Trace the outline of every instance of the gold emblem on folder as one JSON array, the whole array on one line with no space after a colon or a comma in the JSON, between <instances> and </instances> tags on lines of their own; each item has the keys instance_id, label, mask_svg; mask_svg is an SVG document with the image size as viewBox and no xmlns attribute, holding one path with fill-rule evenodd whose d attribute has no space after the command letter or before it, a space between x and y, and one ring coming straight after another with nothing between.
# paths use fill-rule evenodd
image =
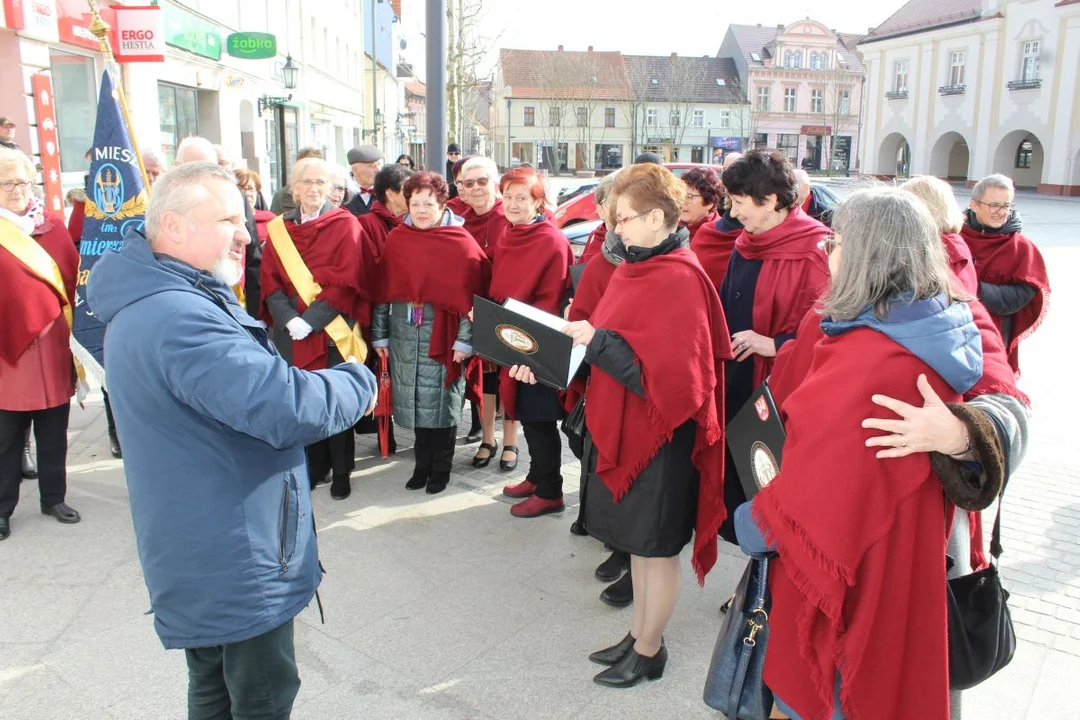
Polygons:
<instances>
[{"instance_id":1,"label":"gold emblem on folder","mask_svg":"<svg viewBox=\"0 0 1080 720\"><path fill-rule=\"evenodd\" d=\"M755 482L759 488L763 488L775 478L779 471L778 465L772 452L764 443L757 441L751 445L751 464Z\"/></svg>"},{"instance_id":2,"label":"gold emblem on folder","mask_svg":"<svg viewBox=\"0 0 1080 720\"><path fill-rule=\"evenodd\" d=\"M500 324L495 329L496 335L501 342L510 348L518 352L525 354L534 354L539 350L539 346L535 339L528 333L515 326L507 324Z\"/></svg>"}]
</instances>

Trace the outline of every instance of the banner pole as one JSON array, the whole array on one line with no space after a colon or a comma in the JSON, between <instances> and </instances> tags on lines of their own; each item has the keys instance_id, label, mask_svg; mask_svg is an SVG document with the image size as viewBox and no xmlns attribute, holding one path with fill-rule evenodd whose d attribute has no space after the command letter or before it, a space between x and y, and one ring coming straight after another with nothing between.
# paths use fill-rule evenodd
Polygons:
<instances>
[{"instance_id":1,"label":"banner pole","mask_svg":"<svg viewBox=\"0 0 1080 720\"><path fill-rule=\"evenodd\" d=\"M120 74L112 72L111 66L116 64L108 39L110 27L102 18L97 8L96 0L87 0L93 20L89 28L90 32L98 38L102 53L105 61L106 71L113 74L114 85L123 117L143 182L143 188L149 198L151 190L138 142L132 130L132 125Z\"/></svg>"}]
</instances>

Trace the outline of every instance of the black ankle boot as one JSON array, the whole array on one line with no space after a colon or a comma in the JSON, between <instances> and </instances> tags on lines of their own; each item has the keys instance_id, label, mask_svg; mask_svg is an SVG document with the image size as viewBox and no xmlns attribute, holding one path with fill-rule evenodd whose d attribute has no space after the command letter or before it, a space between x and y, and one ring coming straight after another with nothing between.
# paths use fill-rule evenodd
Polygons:
<instances>
[{"instance_id":1,"label":"black ankle boot","mask_svg":"<svg viewBox=\"0 0 1080 720\"><path fill-rule=\"evenodd\" d=\"M660 679L663 675L668 657L668 653L662 639L661 647L653 657L646 657L639 654L632 648L619 662L598 674L594 678L594 682L610 687L621 688L632 687L643 679L653 680Z\"/></svg>"},{"instance_id":2,"label":"black ankle boot","mask_svg":"<svg viewBox=\"0 0 1080 720\"><path fill-rule=\"evenodd\" d=\"M108 432L110 447L110 452L113 457L118 459L122 459L122 449L115 429L113 429Z\"/></svg>"},{"instance_id":3,"label":"black ankle boot","mask_svg":"<svg viewBox=\"0 0 1080 720\"><path fill-rule=\"evenodd\" d=\"M21 474L24 479L33 479L38 477L38 471L36 461L29 439L27 439L23 451L21 463Z\"/></svg>"},{"instance_id":4,"label":"black ankle boot","mask_svg":"<svg viewBox=\"0 0 1080 720\"><path fill-rule=\"evenodd\" d=\"M411 478L406 483L406 489L411 490L423 489L428 483L432 473L430 468L424 468L416 467Z\"/></svg>"},{"instance_id":5,"label":"black ankle boot","mask_svg":"<svg viewBox=\"0 0 1080 720\"><path fill-rule=\"evenodd\" d=\"M445 490L448 485L450 477L450 472L437 472L432 472L431 479L427 482L426 494L438 494Z\"/></svg>"},{"instance_id":6,"label":"black ankle boot","mask_svg":"<svg viewBox=\"0 0 1080 720\"><path fill-rule=\"evenodd\" d=\"M614 583L610 585L601 593L600 598L602 602L612 607L619 608L623 608L632 604L633 598L632 571L627 571L621 578Z\"/></svg>"},{"instance_id":7,"label":"black ankle boot","mask_svg":"<svg viewBox=\"0 0 1080 720\"><path fill-rule=\"evenodd\" d=\"M333 500L343 500L347 498L351 495L351 483L349 475L341 475L333 477L331 484L330 493Z\"/></svg>"},{"instance_id":8,"label":"black ankle boot","mask_svg":"<svg viewBox=\"0 0 1080 720\"><path fill-rule=\"evenodd\" d=\"M589 655L589 660L600 665L613 666L623 658L633 647L637 640L629 632L619 643Z\"/></svg>"}]
</instances>

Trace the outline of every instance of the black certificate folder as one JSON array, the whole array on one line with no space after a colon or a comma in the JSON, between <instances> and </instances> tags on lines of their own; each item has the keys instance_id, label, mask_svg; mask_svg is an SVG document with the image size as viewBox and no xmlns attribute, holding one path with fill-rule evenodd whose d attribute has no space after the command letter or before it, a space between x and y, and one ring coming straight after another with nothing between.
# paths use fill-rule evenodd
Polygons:
<instances>
[{"instance_id":1,"label":"black certificate folder","mask_svg":"<svg viewBox=\"0 0 1080 720\"><path fill-rule=\"evenodd\" d=\"M766 381L754 393L727 425L726 430L727 442L747 498L751 498L771 481L779 472L786 432Z\"/></svg>"},{"instance_id":2,"label":"black certificate folder","mask_svg":"<svg viewBox=\"0 0 1080 720\"><path fill-rule=\"evenodd\" d=\"M584 359L585 347L573 347L572 339L561 331L568 321L511 299L502 306L474 295L473 344L474 353L503 367L527 365L539 381L560 391L567 388Z\"/></svg>"}]
</instances>

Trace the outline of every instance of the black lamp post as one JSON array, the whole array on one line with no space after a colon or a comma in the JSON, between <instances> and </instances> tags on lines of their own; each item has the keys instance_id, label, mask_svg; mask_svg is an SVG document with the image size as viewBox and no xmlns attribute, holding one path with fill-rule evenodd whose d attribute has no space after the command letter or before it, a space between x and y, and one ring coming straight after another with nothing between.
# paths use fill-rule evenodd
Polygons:
<instances>
[{"instance_id":1,"label":"black lamp post","mask_svg":"<svg viewBox=\"0 0 1080 720\"><path fill-rule=\"evenodd\" d=\"M292 97L291 91L296 89L299 80L300 68L293 60L289 53L281 70L284 89L291 92L287 97L264 95L258 99L258 113L261 117L265 111L269 109L274 111L274 120L277 125L279 168L279 180L283 188L288 182L288 152L286 146L285 107Z\"/></svg>"}]
</instances>

